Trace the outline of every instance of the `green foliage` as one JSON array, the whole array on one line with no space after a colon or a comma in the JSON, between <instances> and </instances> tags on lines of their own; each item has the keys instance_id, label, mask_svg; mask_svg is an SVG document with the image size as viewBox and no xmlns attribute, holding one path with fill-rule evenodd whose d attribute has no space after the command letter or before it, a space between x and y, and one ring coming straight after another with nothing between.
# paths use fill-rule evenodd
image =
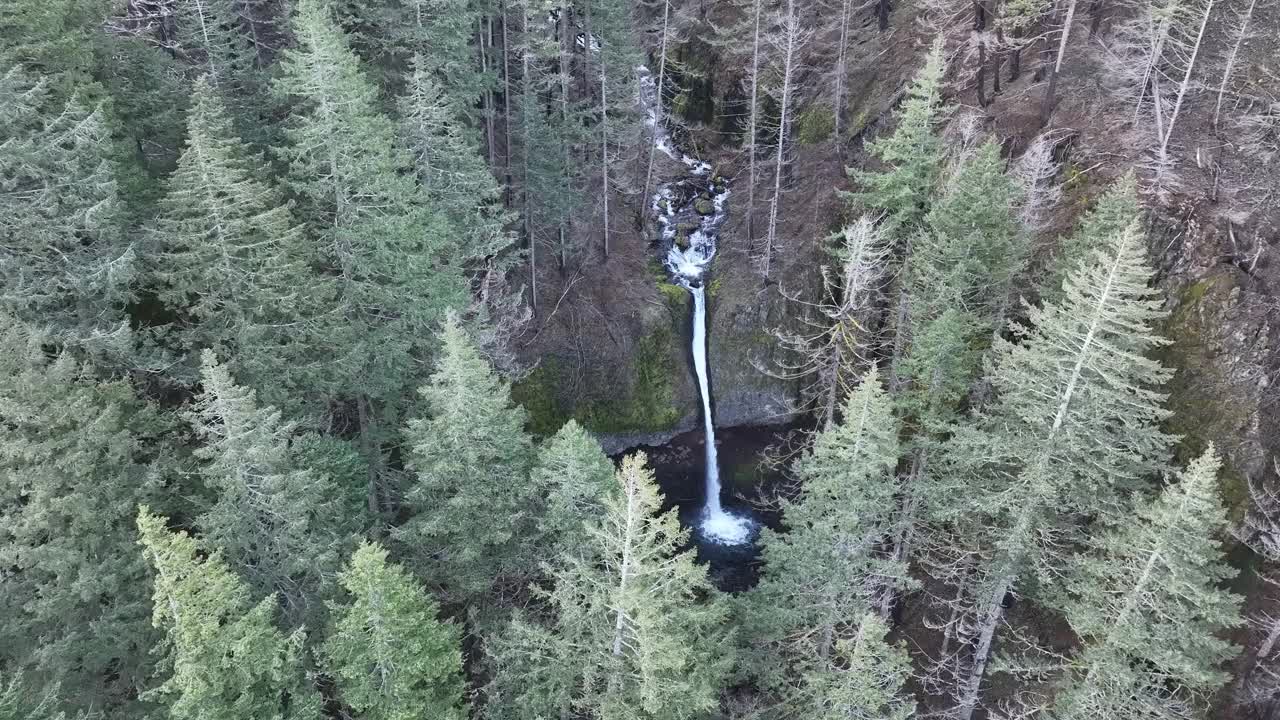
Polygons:
<instances>
[{"instance_id":1,"label":"green foliage","mask_svg":"<svg viewBox=\"0 0 1280 720\"><path fill-rule=\"evenodd\" d=\"M196 450L205 484L216 493L215 503L197 519L205 545L222 550L228 562L245 576L255 594L279 593L292 619L302 618L314 601L324 579L331 576L338 563L338 551L345 537L337 490L331 478L298 465L290 444L295 425L283 421L275 407L258 407L255 392L237 385L210 350L202 354L202 390L189 417L197 436L205 444Z\"/></svg>"},{"instance_id":2,"label":"green foliage","mask_svg":"<svg viewBox=\"0 0 1280 720\"><path fill-rule=\"evenodd\" d=\"M253 604L248 588L228 569L219 551L202 557L194 540L184 532L170 533L163 518L153 514L144 506L140 509L137 522L143 554L154 569L153 624L167 636L156 651L163 654L168 677L160 686L147 692L143 697L168 703L168 715L175 720L299 720L319 717L318 697L306 680L300 660L303 634L300 629L288 638L273 625L277 598L269 596Z\"/></svg>"},{"instance_id":3,"label":"green foliage","mask_svg":"<svg viewBox=\"0 0 1280 720\"><path fill-rule=\"evenodd\" d=\"M558 394L560 378L559 366L553 359L544 358L534 370L511 386L510 391L513 402L525 409L528 417L528 431L537 437L545 438L555 434L570 417Z\"/></svg>"},{"instance_id":4,"label":"green foliage","mask_svg":"<svg viewBox=\"0 0 1280 720\"><path fill-rule=\"evenodd\" d=\"M783 504L783 523L787 531L762 530L762 555L765 567L760 584L749 596L754 671L766 686L787 696L813 672L835 671L829 658L843 640L858 643L851 633L857 633L874 600L873 594L888 586L899 588L905 583L906 567L880 554L878 541L890 534L896 486L893 473L899 458L898 428L877 371L872 368L842 406L842 422L816 435L811 452L796 462L795 473L802 491L798 499Z\"/></svg>"},{"instance_id":5,"label":"green foliage","mask_svg":"<svg viewBox=\"0 0 1280 720\"><path fill-rule=\"evenodd\" d=\"M796 141L803 145L812 145L822 143L829 139L834 131L835 115L829 108L824 105L819 104L798 114L796 125Z\"/></svg>"},{"instance_id":6,"label":"green foliage","mask_svg":"<svg viewBox=\"0 0 1280 720\"><path fill-rule=\"evenodd\" d=\"M1127 522L1094 538L1089 552L1072 564L1063 604L1068 621L1086 644L1065 678L1065 686L1054 701L1052 717L1063 720L1099 717L1175 716L1206 705L1210 695L1228 679L1222 668L1239 650L1223 639L1225 632L1241 624L1240 599L1221 587L1237 573L1227 566L1218 537L1227 529L1225 512L1215 490L1220 461L1212 446L1154 501L1143 504Z\"/></svg>"},{"instance_id":7,"label":"green foliage","mask_svg":"<svg viewBox=\"0 0 1280 720\"><path fill-rule=\"evenodd\" d=\"M470 258L481 258L499 254L511 244L512 238L503 227L514 219L501 208L501 191L492 173L478 152L474 135L461 121L460 114L429 69L427 60L416 54L406 75L406 93L398 99L400 124L427 198L447 216L454 228L466 236L460 243L464 255Z\"/></svg>"},{"instance_id":8,"label":"green foliage","mask_svg":"<svg viewBox=\"0 0 1280 720\"><path fill-rule=\"evenodd\" d=\"M135 396L126 383L101 381L66 353L50 360L42 348L48 340L10 316L0 314L0 495L0 567L4 568L0 601L0 668L29 670L27 684L30 694L56 694L55 685L76 689L62 696L72 707L104 709L123 715L132 714L130 697L152 670L147 652L156 640L148 625L145 568L134 548L130 521L137 505L158 495L157 468L166 454L164 435L172 428Z\"/></svg>"},{"instance_id":9,"label":"green foliage","mask_svg":"<svg viewBox=\"0 0 1280 720\"><path fill-rule=\"evenodd\" d=\"M1102 195L1095 207L1089 210L1074 233L1062 240L1052 262L1049 275L1043 285L1042 296L1046 299L1057 299L1061 297L1062 283L1067 275L1090 258L1092 252L1106 243L1109 238L1122 231L1132 223L1141 219L1141 208L1137 198L1136 180L1132 172L1123 176Z\"/></svg>"},{"instance_id":10,"label":"green foliage","mask_svg":"<svg viewBox=\"0 0 1280 720\"><path fill-rule=\"evenodd\" d=\"M861 618L852 639L839 639L829 655L819 658L800 680L800 686L787 689L784 702L789 710L800 710L806 718L817 720L845 720L849 718L874 718L878 720L907 720L915 715L915 701L907 693L904 686L911 673L910 659L902 644L891 644L885 639L889 629L878 616L867 612Z\"/></svg>"},{"instance_id":11,"label":"green foliage","mask_svg":"<svg viewBox=\"0 0 1280 720\"><path fill-rule=\"evenodd\" d=\"M349 599L333 607L334 622L323 649L329 671L334 674L342 699L367 720L415 720L423 718L461 720L466 716L462 706L463 687L459 631L453 624L439 621L437 603L399 566L387 563L387 550L365 542L352 555L349 567L337 576Z\"/></svg>"},{"instance_id":12,"label":"green foliage","mask_svg":"<svg viewBox=\"0 0 1280 720\"><path fill-rule=\"evenodd\" d=\"M443 586L449 595L460 600L479 600L498 578L519 577L531 570L530 548L526 541L535 525L540 490L526 480L532 459L531 439L525 432L526 412L512 403L508 386L481 355L454 315L448 315L440 335L442 348L435 372L419 392L425 402L426 416L409 421L406 433L410 464L416 478L405 497L414 515L399 531L399 536L415 548L414 556L423 558L424 576Z\"/></svg>"},{"instance_id":13,"label":"green foliage","mask_svg":"<svg viewBox=\"0 0 1280 720\"><path fill-rule=\"evenodd\" d=\"M693 551L684 550L688 533L680 529L675 511L661 512L662 500L642 453L624 459L605 504L605 515L589 522L589 545L566 549L548 563L549 586L537 589L552 618L547 625L518 615L505 634L494 641L495 673L488 689L488 718L556 717L568 711L594 718L666 718L678 720L703 716L718 707L718 691L732 661L731 638L725 629L726 607L707 581L706 568L694 562Z\"/></svg>"},{"instance_id":14,"label":"green foliage","mask_svg":"<svg viewBox=\"0 0 1280 720\"><path fill-rule=\"evenodd\" d=\"M675 333L667 323L658 323L653 330L638 341L631 356L630 370L634 379L629 389L609 398L592 399L580 407L575 416L583 425L595 432L608 433L630 433L662 431L673 427L683 415L675 403L674 372L673 364Z\"/></svg>"},{"instance_id":15,"label":"green foliage","mask_svg":"<svg viewBox=\"0 0 1280 720\"><path fill-rule=\"evenodd\" d=\"M909 88L907 98L897 116L898 125L890 136L872 141L868 150L885 168L877 172L851 170L850 174L861 190L852 196L854 202L868 209L884 212L883 227L892 238L909 233L928 210L927 202L935 184L942 157L941 141L936 128L943 112L939 109L941 80L944 71L942 38L938 37L924 65Z\"/></svg>"},{"instance_id":16,"label":"green foliage","mask_svg":"<svg viewBox=\"0 0 1280 720\"><path fill-rule=\"evenodd\" d=\"M310 395L313 401L339 397L365 397L398 407L418 378L414 371L428 348L422 347L448 307L464 305L466 288L458 262L459 238L443 213L429 202L416 178L412 156L401 142L395 124L381 112L377 88L369 82L321 0L303 0L293 21L299 47L286 53L275 89L279 97L295 104L284 133L290 143L279 151L290 167L288 187L299 200L298 215L309 225L311 246L321 254L311 260L325 271L312 281L321 299L305 335L297 338L282 378L295 393Z\"/></svg>"},{"instance_id":17,"label":"green foliage","mask_svg":"<svg viewBox=\"0 0 1280 720\"><path fill-rule=\"evenodd\" d=\"M0 242L0 307L24 321L52 328L55 341L98 348L110 343L121 352L127 335L122 310L129 297L135 254L123 231L123 209L117 190L114 163L109 159L110 143L107 117L101 105L88 105L75 96L56 113L45 115L47 84L29 78L16 67L0 68L0 106L8 107L0 117Z\"/></svg>"},{"instance_id":18,"label":"green foliage","mask_svg":"<svg viewBox=\"0 0 1280 720\"><path fill-rule=\"evenodd\" d=\"M277 328L297 320L289 308L305 304L310 281L304 262L303 235L279 194L262 180L268 167L235 136L231 121L208 75L196 81L193 106L187 117L188 137L176 171L167 181L167 194L159 205L157 217L146 227L150 246L148 262L159 299L191 318L190 325L180 328L185 348L211 348L235 358L244 375L264 383L278 370L271 356Z\"/></svg>"},{"instance_id":19,"label":"green foliage","mask_svg":"<svg viewBox=\"0 0 1280 720\"><path fill-rule=\"evenodd\" d=\"M587 521L603 514L607 498L615 489L613 479L614 466L604 454L598 442L574 420L570 420L539 448L529 480L545 500L545 510L539 522L539 530L547 546L561 552L572 552L590 542L585 529Z\"/></svg>"}]
</instances>

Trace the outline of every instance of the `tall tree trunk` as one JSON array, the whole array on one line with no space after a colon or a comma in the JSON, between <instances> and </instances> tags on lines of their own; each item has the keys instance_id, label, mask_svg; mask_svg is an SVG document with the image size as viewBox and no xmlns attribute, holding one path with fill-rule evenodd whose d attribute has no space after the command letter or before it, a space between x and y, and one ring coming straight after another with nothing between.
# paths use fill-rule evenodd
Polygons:
<instances>
[{"instance_id":1,"label":"tall tree trunk","mask_svg":"<svg viewBox=\"0 0 1280 720\"><path fill-rule=\"evenodd\" d=\"M1258 0L1252 0L1241 22L1241 26L1235 42L1227 60L1217 94L1213 124L1215 131L1218 127L1225 89L1233 72L1239 51L1247 35L1250 22Z\"/></svg>"},{"instance_id":2,"label":"tall tree trunk","mask_svg":"<svg viewBox=\"0 0 1280 720\"><path fill-rule=\"evenodd\" d=\"M569 79L571 70L570 29L571 25L570 6L566 5L561 7L560 30L560 49L558 62L560 93L560 120L561 124L560 135L563 173L563 180L567 186L571 184L571 150L569 140ZM566 212L566 205L563 201L560 205L558 234L559 240L559 270L564 273L567 267L567 239L570 219Z\"/></svg>"},{"instance_id":3,"label":"tall tree trunk","mask_svg":"<svg viewBox=\"0 0 1280 720\"><path fill-rule=\"evenodd\" d=\"M838 156L843 158L844 154L843 134L844 96L844 86L847 73L847 49L852 0L843 0L842 5L839 45L837 57L836 70L834 104L834 134Z\"/></svg>"},{"instance_id":4,"label":"tall tree trunk","mask_svg":"<svg viewBox=\"0 0 1280 720\"><path fill-rule=\"evenodd\" d=\"M746 245L748 249L754 247L755 196L757 181L757 155L758 117L759 67L761 39L760 34L764 0L753 0L754 23L752 57L748 121L746 136L749 157L748 180L748 198L746 212Z\"/></svg>"},{"instance_id":5,"label":"tall tree trunk","mask_svg":"<svg viewBox=\"0 0 1280 720\"><path fill-rule=\"evenodd\" d=\"M1175 128L1175 125L1193 74L1196 61L1204 36L1208 21L1215 3L1214 0L1209 0L1206 4L1196 39L1189 58L1183 80L1180 84L1170 119L1159 149L1159 158L1162 169L1167 162L1167 149Z\"/></svg>"},{"instance_id":6,"label":"tall tree trunk","mask_svg":"<svg viewBox=\"0 0 1280 720\"><path fill-rule=\"evenodd\" d=\"M880 32L886 32L889 28L890 8L890 0L877 0L877 7L878 28Z\"/></svg>"},{"instance_id":7,"label":"tall tree trunk","mask_svg":"<svg viewBox=\"0 0 1280 720\"><path fill-rule=\"evenodd\" d=\"M1066 15L1063 24L1056 59L1050 74L1049 82L1043 97L1040 113L1040 126L1044 127L1048 122L1054 106L1056 90L1062 64L1066 50L1077 4L1077 0L1068 0Z\"/></svg>"},{"instance_id":8,"label":"tall tree trunk","mask_svg":"<svg viewBox=\"0 0 1280 720\"><path fill-rule=\"evenodd\" d=\"M608 261L610 246L610 206L609 141L608 92L606 57L602 43L599 58L600 106L600 146L603 213L603 258ZM586 43L589 57L591 40L590 25L590 12L588 9L588 30Z\"/></svg>"},{"instance_id":9,"label":"tall tree trunk","mask_svg":"<svg viewBox=\"0 0 1280 720\"><path fill-rule=\"evenodd\" d=\"M524 231L529 251L529 271L531 291L531 309L536 315L537 305L536 239L533 232L529 186L530 120L528 116L531 104L528 96L531 91L530 64L530 48L525 47L522 52L522 95L521 108L523 172L521 186ZM529 27L528 0L520 0L522 15L521 31L527 38Z\"/></svg>"},{"instance_id":10,"label":"tall tree trunk","mask_svg":"<svg viewBox=\"0 0 1280 720\"><path fill-rule=\"evenodd\" d=\"M789 134L791 96L796 52L799 39L799 22L795 12L794 0L787 0L787 13L783 28L785 45L783 71L783 85L780 106L780 117L775 160L775 176L772 196L770 201L769 224L762 264L764 277L767 282L771 273L772 255L776 240L786 146Z\"/></svg>"},{"instance_id":11,"label":"tall tree trunk","mask_svg":"<svg viewBox=\"0 0 1280 720\"><path fill-rule=\"evenodd\" d=\"M488 165L492 173L496 166L494 109L492 88L486 85L482 100L486 126L486 144ZM479 49L482 72L487 79L489 68L489 54L491 46L492 36L491 18L487 16L481 20L481 26L478 33L479 37Z\"/></svg>"},{"instance_id":12,"label":"tall tree trunk","mask_svg":"<svg viewBox=\"0 0 1280 720\"><path fill-rule=\"evenodd\" d=\"M969 673L961 689L958 706L953 716L954 720L970 720L978 702L980 687L989 660L995 632L1003 616L1003 601L1013 582L1007 577L1001 577L994 585L991 593L985 603L981 615L981 623L973 660Z\"/></svg>"},{"instance_id":13,"label":"tall tree trunk","mask_svg":"<svg viewBox=\"0 0 1280 720\"><path fill-rule=\"evenodd\" d=\"M509 209L513 204L512 150L511 146L512 134L511 109L512 99L512 89L510 75L510 52L508 28L508 17L505 0L500 4L502 35L502 58L504 121L503 135L504 139L504 156L505 186L504 190L505 206Z\"/></svg>"},{"instance_id":14,"label":"tall tree trunk","mask_svg":"<svg viewBox=\"0 0 1280 720\"><path fill-rule=\"evenodd\" d=\"M896 394L900 388L901 382L901 364L905 350L907 331L906 327L908 320L910 295L903 277L899 279L899 292L894 327L894 336L889 368L888 387L890 394Z\"/></svg>"}]
</instances>

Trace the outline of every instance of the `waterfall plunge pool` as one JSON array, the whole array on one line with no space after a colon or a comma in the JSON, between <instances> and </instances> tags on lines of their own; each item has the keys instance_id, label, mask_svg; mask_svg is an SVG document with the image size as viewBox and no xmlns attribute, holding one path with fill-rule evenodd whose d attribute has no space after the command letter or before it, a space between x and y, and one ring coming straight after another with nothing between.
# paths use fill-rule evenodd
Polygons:
<instances>
[{"instance_id":1,"label":"waterfall plunge pool","mask_svg":"<svg viewBox=\"0 0 1280 720\"><path fill-rule=\"evenodd\" d=\"M759 548L756 541L760 527L779 529L780 517L771 498L783 490L785 479L782 473L762 462L771 449L795 438L800 429L797 425L718 427L715 434L722 486L721 501L726 513L751 521L752 532L745 542L730 544L707 536L704 530L707 485L705 481L706 436L701 428L678 435L664 445L629 449L621 455L641 450L647 454L665 500L664 509L677 509L682 526L690 531L690 545L696 550L698 559L708 564L713 582L722 590L736 592L754 587L760 569Z\"/></svg>"}]
</instances>

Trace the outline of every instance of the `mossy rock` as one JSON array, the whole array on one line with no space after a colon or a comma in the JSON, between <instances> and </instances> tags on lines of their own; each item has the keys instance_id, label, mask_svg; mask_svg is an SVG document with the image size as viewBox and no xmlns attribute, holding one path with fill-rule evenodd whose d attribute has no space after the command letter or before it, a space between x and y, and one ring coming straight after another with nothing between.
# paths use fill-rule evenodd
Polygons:
<instances>
[{"instance_id":1,"label":"mossy rock","mask_svg":"<svg viewBox=\"0 0 1280 720\"><path fill-rule=\"evenodd\" d=\"M615 434L645 433L669 430L679 422L682 414L675 401L676 353L676 335L669 323L661 322L639 340L630 355L633 381L631 387L608 398L597 398L583 404L574 413L574 417L588 429L598 433Z\"/></svg>"},{"instance_id":2,"label":"mossy rock","mask_svg":"<svg viewBox=\"0 0 1280 720\"><path fill-rule=\"evenodd\" d=\"M1164 430L1179 437L1174 459L1177 465L1184 466L1204 452L1210 443L1216 443L1222 450L1249 424L1253 405L1245 388L1239 387L1225 371L1230 359L1222 357L1224 350L1217 336L1223 328L1220 315L1231 307L1230 298L1235 287L1233 280L1228 274L1218 273L1192 284L1179 294L1176 307L1166 321L1162 334L1171 340L1170 344L1159 350L1156 355L1163 365L1176 371L1165 390L1170 395L1165 406L1173 413L1165 422ZM1232 520L1240 520L1249 505L1247 478L1224 457L1224 466L1219 476L1219 489Z\"/></svg>"},{"instance_id":3,"label":"mossy rock","mask_svg":"<svg viewBox=\"0 0 1280 720\"><path fill-rule=\"evenodd\" d=\"M513 401L524 407L528 416L527 429L538 437L546 437L552 435L560 429L570 416L560 398L558 390L561 374L556 363L548 359L543 362L522 380L512 385L511 394Z\"/></svg>"},{"instance_id":4,"label":"mossy rock","mask_svg":"<svg viewBox=\"0 0 1280 720\"><path fill-rule=\"evenodd\" d=\"M709 216L715 214L715 208L714 203L711 199L703 198L699 198L694 205L695 212L703 216Z\"/></svg>"},{"instance_id":5,"label":"mossy rock","mask_svg":"<svg viewBox=\"0 0 1280 720\"><path fill-rule=\"evenodd\" d=\"M687 308L691 298L690 293L684 288L676 284L665 282L658 283L658 288L667 307L674 311L679 310L683 316L683 311Z\"/></svg>"},{"instance_id":6,"label":"mossy rock","mask_svg":"<svg viewBox=\"0 0 1280 720\"><path fill-rule=\"evenodd\" d=\"M834 113L828 108L820 105L800 113L797 119L796 132L796 141L803 145L812 145L824 142L830 138L834 130L835 122Z\"/></svg>"},{"instance_id":7,"label":"mossy rock","mask_svg":"<svg viewBox=\"0 0 1280 720\"><path fill-rule=\"evenodd\" d=\"M674 244L682 250L687 250L690 246L690 241L687 233L680 231L678 231L673 240Z\"/></svg>"}]
</instances>

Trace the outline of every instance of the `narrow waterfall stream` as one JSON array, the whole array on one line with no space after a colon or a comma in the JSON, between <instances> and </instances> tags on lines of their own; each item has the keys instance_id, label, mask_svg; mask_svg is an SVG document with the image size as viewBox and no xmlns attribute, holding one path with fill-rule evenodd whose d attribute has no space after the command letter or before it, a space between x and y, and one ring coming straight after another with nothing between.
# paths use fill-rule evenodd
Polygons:
<instances>
[{"instance_id":1,"label":"narrow waterfall stream","mask_svg":"<svg viewBox=\"0 0 1280 720\"><path fill-rule=\"evenodd\" d=\"M687 177L661 185L652 199L651 207L661 228L663 247L667 248L664 263L674 281L690 292L693 298L692 356L702 402L705 438L705 501L697 530L704 539L723 544L741 544L751 540L756 524L748 518L728 512L723 508L707 360L706 277L715 254L719 229L727 218L725 203L730 194L727 181L713 172L709 163L680 152L675 148L662 116L662 105L652 73L644 66L637 68L641 104L657 150L688 167Z\"/></svg>"}]
</instances>

